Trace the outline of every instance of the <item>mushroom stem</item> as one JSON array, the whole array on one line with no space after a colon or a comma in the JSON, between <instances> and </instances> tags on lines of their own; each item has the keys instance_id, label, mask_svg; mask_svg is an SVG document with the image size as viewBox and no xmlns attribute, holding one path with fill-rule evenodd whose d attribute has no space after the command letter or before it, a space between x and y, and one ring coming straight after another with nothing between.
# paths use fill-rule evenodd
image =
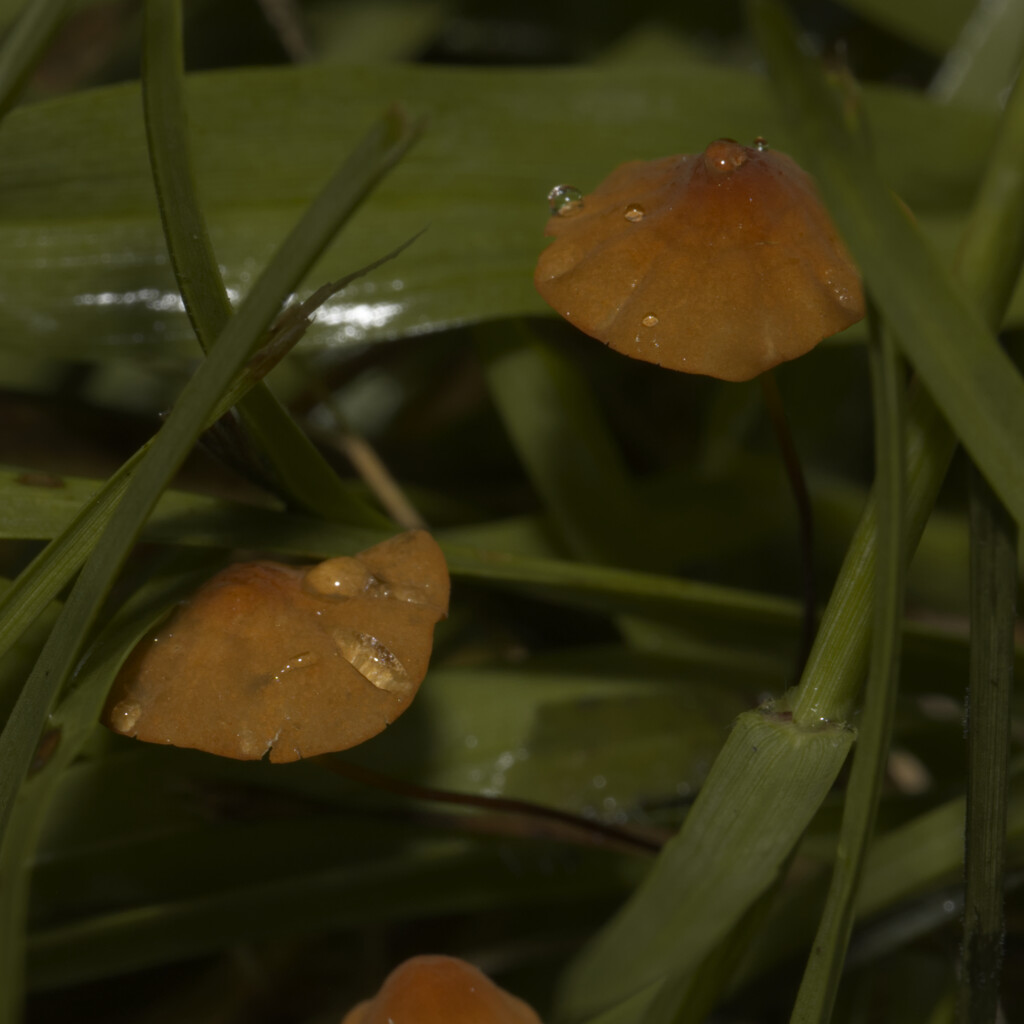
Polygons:
<instances>
[{"instance_id":1,"label":"mushroom stem","mask_svg":"<svg viewBox=\"0 0 1024 1024\"><path fill-rule=\"evenodd\" d=\"M604 844L609 843L648 853L658 853L663 845L663 840L631 830L601 823L544 805L524 800L462 793L430 787L393 778L335 757L320 756L313 759L322 767L345 778L409 798L473 807L553 821L560 823L589 836L591 842Z\"/></svg>"},{"instance_id":2,"label":"mushroom stem","mask_svg":"<svg viewBox=\"0 0 1024 1024\"><path fill-rule=\"evenodd\" d=\"M816 592L814 576L814 535L813 512L801 461L792 434L779 387L773 370L767 370L760 378L766 406L779 446L790 487L797 509L799 524L799 539L801 554L804 604L795 679L800 679L810 652L816 628Z\"/></svg>"}]
</instances>

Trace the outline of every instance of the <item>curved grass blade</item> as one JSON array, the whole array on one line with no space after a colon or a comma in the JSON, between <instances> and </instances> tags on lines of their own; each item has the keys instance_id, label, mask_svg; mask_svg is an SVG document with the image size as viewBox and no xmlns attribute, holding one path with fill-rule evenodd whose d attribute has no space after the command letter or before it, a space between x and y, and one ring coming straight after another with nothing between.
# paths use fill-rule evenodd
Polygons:
<instances>
[{"instance_id":1,"label":"curved grass blade","mask_svg":"<svg viewBox=\"0 0 1024 1024\"><path fill-rule=\"evenodd\" d=\"M147 4L142 89L148 145L168 250L185 307L203 350L209 351L233 314L198 200L190 155L181 46L181 9L175 0ZM350 491L264 383L260 381L239 404L240 417L267 461L278 485L299 509L327 518L359 525L386 527L388 521Z\"/></svg>"},{"instance_id":2,"label":"curved grass blade","mask_svg":"<svg viewBox=\"0 0 1024 1024\"><path fill-rule=\"evenodd\" d=\"M338 228L412 143L415 134L401 116L393 112L385 121L377 123L292 230L206 360L186 386L176 406L125 482L124 496L113 511L61 613L58 623L0 738L0 831L5 827L15 795L22 782L49 707L70 672L101 605L136 536L163 489L188 452L208 418L276 314L284 298L291 293Z\"/></svg>"}]
</instances>

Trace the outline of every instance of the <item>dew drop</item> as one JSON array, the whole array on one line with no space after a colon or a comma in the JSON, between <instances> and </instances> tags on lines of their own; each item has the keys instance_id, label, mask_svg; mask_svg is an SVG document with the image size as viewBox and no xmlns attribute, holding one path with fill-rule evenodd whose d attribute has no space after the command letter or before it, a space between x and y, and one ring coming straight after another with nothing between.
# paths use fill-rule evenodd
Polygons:
<instances>
[{"instance_id":1,"label":"dew drop","mask_svg":"<svg viewBox=\"0 0 1024 1024\"><path fill-rule=\"evenodd\" d=\"M635 223L643 220L645 216L646 212L643 206L637 203L631 203L626 208L624 212L624 216L626 220Z\"/></svg>"},{"instance_id":2,"label":"dew drop","mask_svg":"<svg viewBox=\"0 0 1024 1024\"><path fill-rule=\"evenodd\" d=\"M407 696L413 691L414 685L401 662L381 641L371 635L350 629L336 629L333 635L339 653L376 688L402 696Z\"/></svg>"},{"instance_id":3,"label":"dew drop","mask_svg":"<svg viewBox=\"0 0 1024 1024\"><path fill-rule=\"evenodd\" d=\"M363 593L376 581L365 565L355 558L347 557L338 557L319 564L307 570L303 579L303 585L306 590L315 594L344 599L354 597Z\"/></svg>"},{"instance_id":4,"label":"dew drop","mask_svg":"<svg viewBox=\"0 0 1024 1024\"><path fill-rule=\"evenodd\" d=\"M117 703L112 710L110 716L110 726L114 731L124 734L130 734L135 727L141 715L142 709L138 702L124 700Z\"/></svg>"},{"instance_id":5,"label":"dew drop","mask_svg":"<svg viewBox=\"0 0 1024 1024\"><path fill-rule=\"evenodd\" d=\"M745 149L732 139L719 139L709 145L704 153L704 161L706 169L716 176L722 176L730 174L745 163L748 159Z\"/></svg>"},{"instance_id":6,"label":"dew drop","mask_svg":"<svg viewBox=\"0 0 1024 1024\"><path fill-rule=\"evenodd\" d=\"M568 216L577 212L583 207L583 193L577 188L571 185L561 184L552 188L548 194L549 209L552 215Z\"/></svg>"},{"instance_id":7,"label":"dew drop","mask_svg":"<svg viewBox=\"0 0 1024 1024\"><path fill-rule=\"evenodd\" d=\"M766 139L762 136L758 136L754 139L753 144L754 148L759 152L763 152L769 149L769 145Z\"/></svg>"},{"instance_id":8,"label":"dew drop","mask_svg":"<svg viewBox=\"0 0 1024 1024\"><path fill-rule=\"evenodd\" d=\"M655 327L659 322L658 316L653 313L648 313L641 320L642 325L649 328Z\"/></svg>"}]
</instances>

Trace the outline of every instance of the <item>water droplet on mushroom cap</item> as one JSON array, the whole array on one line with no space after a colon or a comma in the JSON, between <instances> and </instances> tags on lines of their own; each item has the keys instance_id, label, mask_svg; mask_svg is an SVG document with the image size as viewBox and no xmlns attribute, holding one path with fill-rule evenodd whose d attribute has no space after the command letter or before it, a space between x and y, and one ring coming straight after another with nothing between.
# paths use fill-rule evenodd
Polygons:
<instances>
[{"instance_id":1,"label":"water droplet on mushroom cap","mask_svg":"<svg viewBox=\"0 0 1024 1024\"><path fill-rule=\"evenodd\" d=\"M553 187L548 194L548 202L550 213L557 216L566 217L581 211L583 204L583 193L573 185L560 184Z\"/></svg>"},{"instance_id":2,"label":"water droplet on mushroom cap","mask_svg":"<svg viewBox=\"0 0 1024 1024\"><path fill-rule=\"evenodd\" d=\"M315 567L293 567L271 562L242 563L227 568L208 581L161 626L137 645L115 680L102 719L113 730L147 741L189 747L240 759L268 757L281 762L349 748L380 732L407 708L427 671L435 623L447 613L449 581L443 554L425 531L412 531L390 539L351 558L332 559Z\"/></svg>"},{"instance_id":3,"label":"water droplet on mushroom cap","mask_svg":"<svg viewBox=\"0 0 1024 1024\"><path fill-rule=\"evenodd\" d=\"M760 145L745 147L731 140L716 140L704 153L623 164L585 198L582 207L570 218L551 217L545 232L555 239L539 257L534 281L544 300L578 328L624 354L674 369L732 380L747 380L783 361L802 355L818 342L860 320L865 315L860 277L818 197L812 179L784 154ZM631 222L622 214L631 204L644 208L642 222ZM656 309L657 325L637 328Z\"/></svg>"},{"instance_id":4,"label":"water droplet on mushroom cap","mask_svg":"<svg viewBox=\"0 0 1024 1024\"><path fill-rule=\"evenodd\" d=\"M343 1019L342 1024L541 1024L540 1019L530 1006L498 986L476 967L459 959L446 956L416 956L399 965L387 977L375 997L357 1005Z\"/></svg>"}]
</instances>

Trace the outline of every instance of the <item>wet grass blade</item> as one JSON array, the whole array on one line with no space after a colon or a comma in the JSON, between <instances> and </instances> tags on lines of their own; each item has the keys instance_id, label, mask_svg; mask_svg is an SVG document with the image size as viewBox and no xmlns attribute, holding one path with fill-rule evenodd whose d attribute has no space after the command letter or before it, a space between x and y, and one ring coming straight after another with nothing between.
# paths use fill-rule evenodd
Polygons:
<instances>
[{"instance_id":1,"label":"wet grass blade","mask_svg":"<svg viewBox=\"0 0 1024 1024\"><path fill-rule=\"evenodd\" d=\"M187 313L204 351L209 351L233 314L199 202L191 160L182 64L180 4L172 0L147 5L142 87L148 146L168 250ZM274 481L295 506L314 515L358 525L386 527L388 520L344 487L338 476L262 381L238 405L242 421L269 464Z\"/></svg>"}]
</instances>

